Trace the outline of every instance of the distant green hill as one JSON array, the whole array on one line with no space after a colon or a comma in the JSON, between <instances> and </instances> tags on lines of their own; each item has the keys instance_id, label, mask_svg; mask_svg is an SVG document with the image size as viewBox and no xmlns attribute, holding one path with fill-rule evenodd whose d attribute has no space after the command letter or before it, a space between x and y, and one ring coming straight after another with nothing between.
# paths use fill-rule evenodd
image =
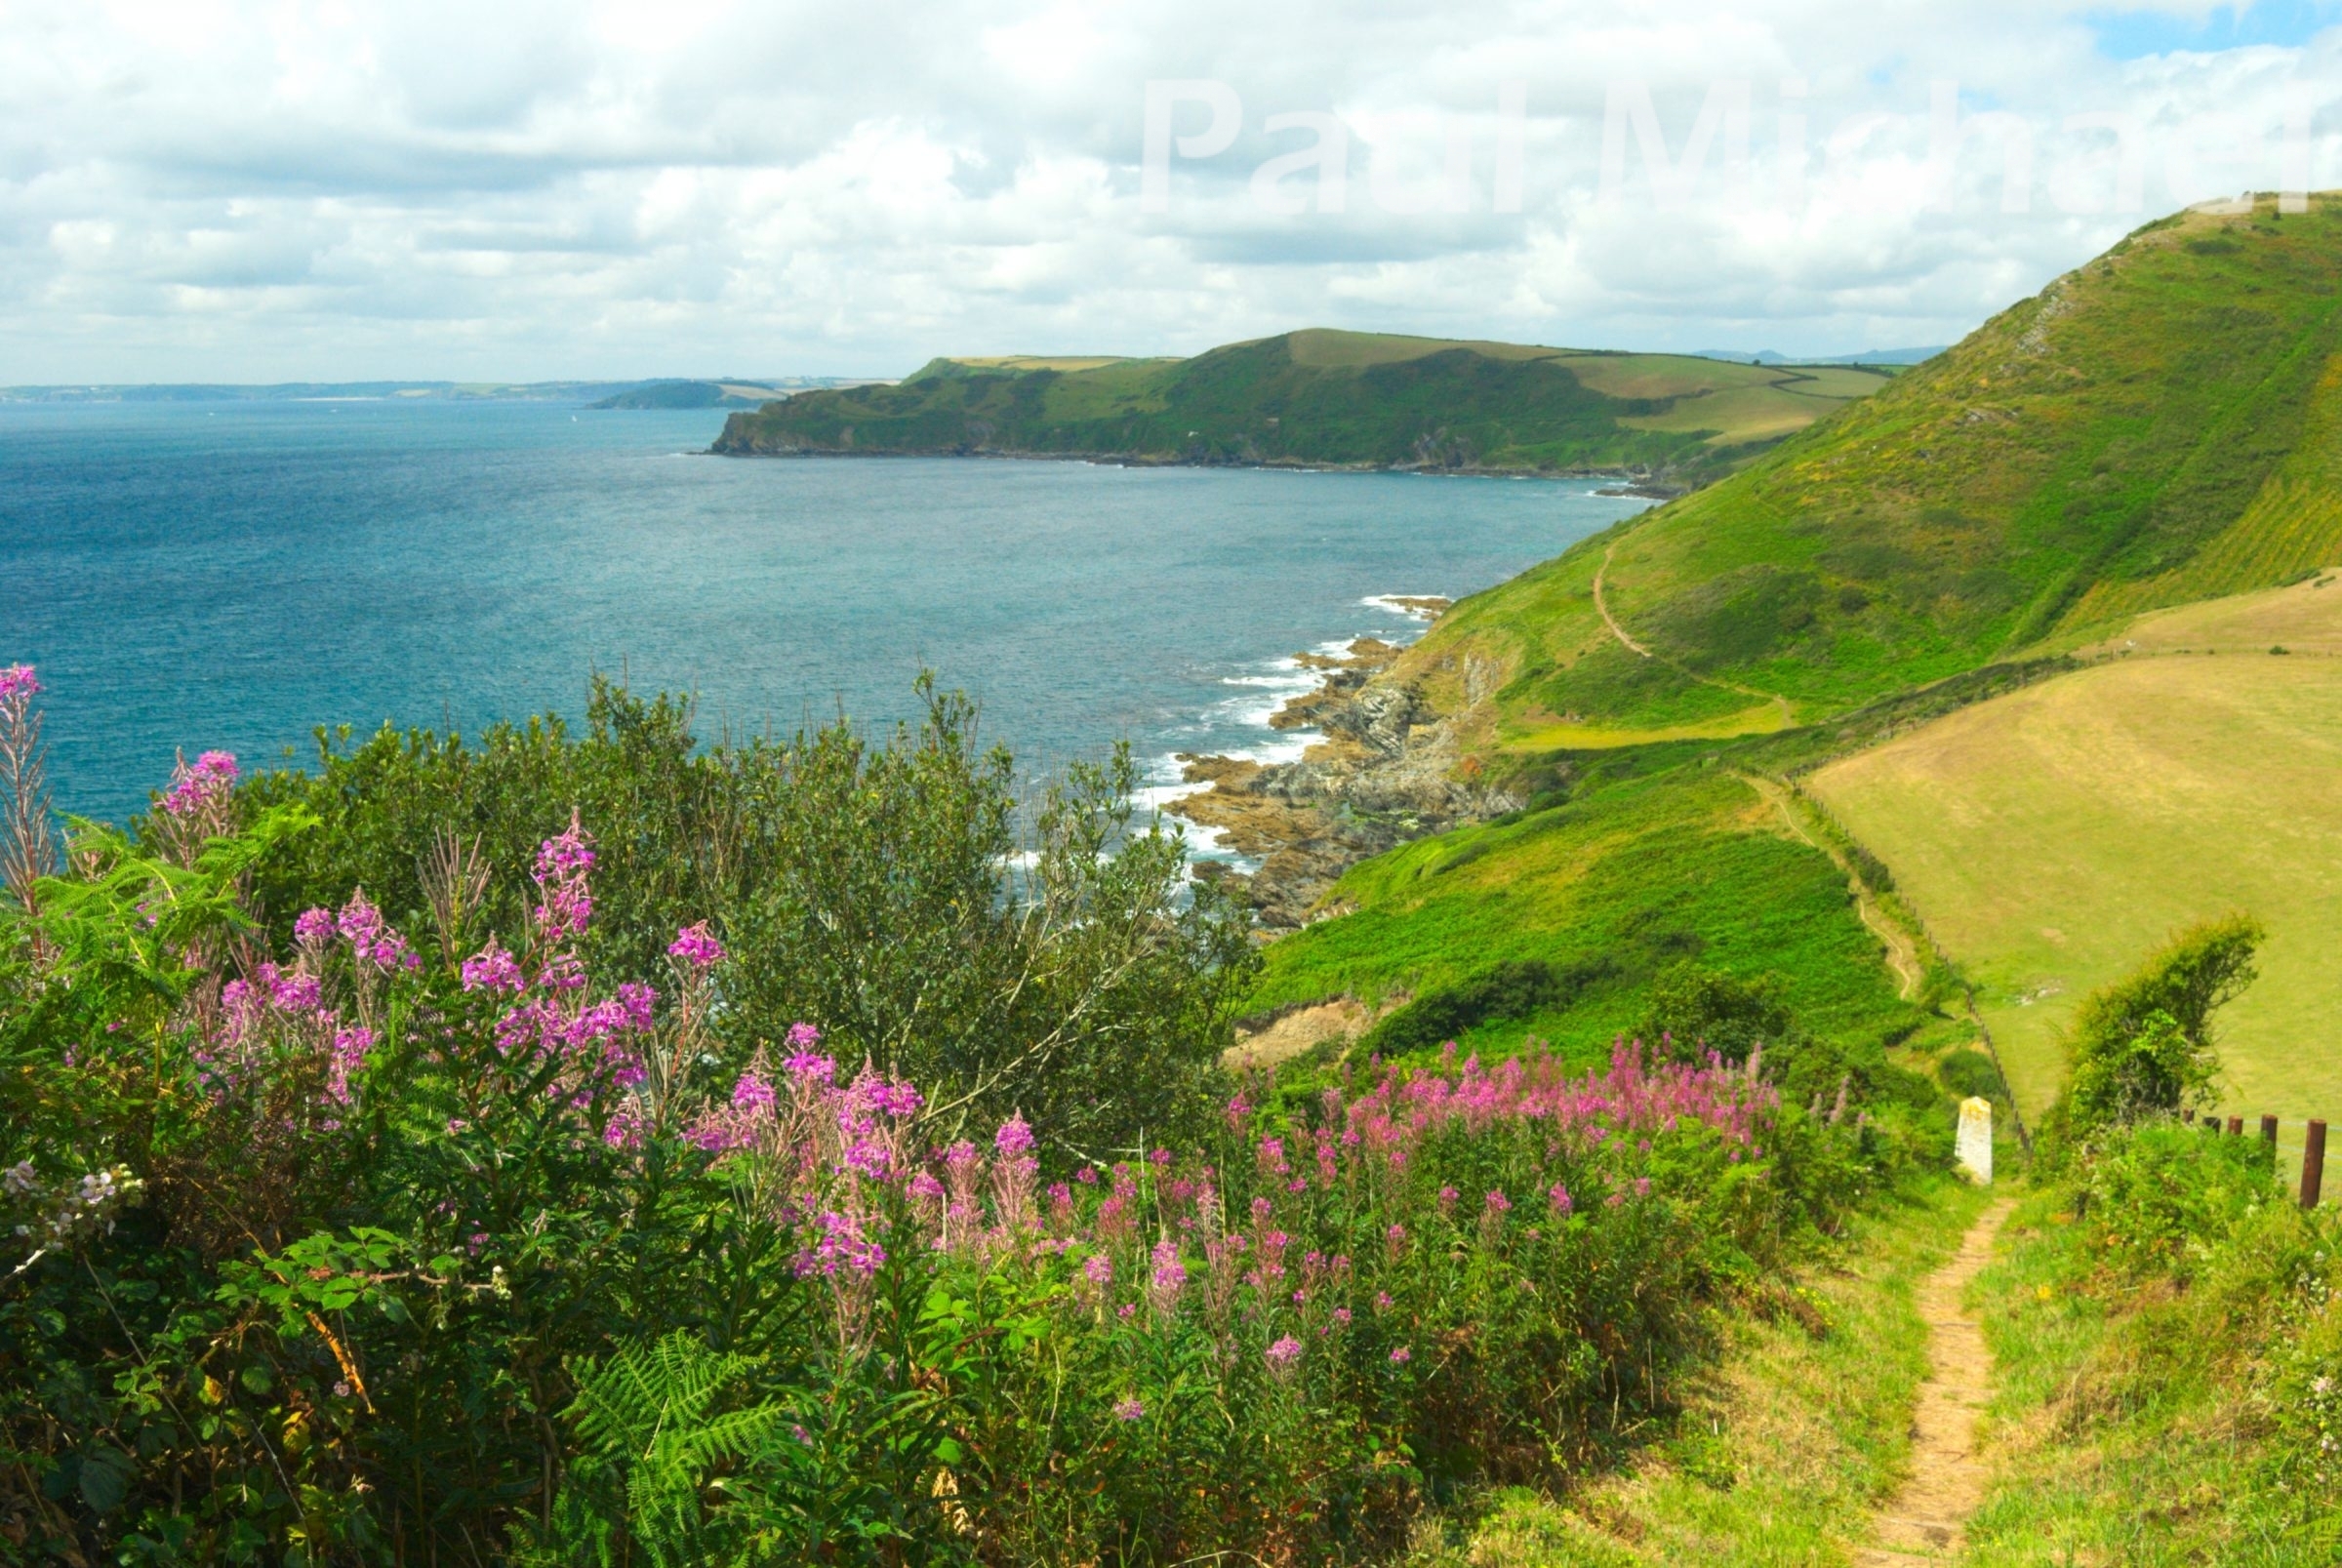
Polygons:
<instances>
[{"instance_id":1,"label":"distant green hill","mask_svg":"<svg viewBox=\"0 0 2342 1568\"><path fill-rule=\"evenodd\" d=\"M768 402L782 389L763 383L743 383L683 380L663 380L632 386L587 405L595 410L653 409L749 408Z\"/></svg>"},{"instance_id":2,"label":"distant green hill","mask_svg":"<svg viewBox=\"0 0 2342 1568\"><path fill-rule=\"evenodd\" d=\"M2183 213L2149 225L1879 391L1791 438L1726 481L1653 511L1455 609L1396 672L1460 707L1469 694L1494 692L1488 738L1514 751L1617 744L1659 736L1730 735L1821 718L1891 692L2038 648L2058 648L2144 609L2273 584L2342 555L2342 197L2320 196L2306 215Z\"/></svg>"},{"instance_id":3,"label":"distant green hill","mask_svg":"<svg viewBox=\"0 0 2342 1568\"><path fill-rule=\"evenodd\" d=\"M1191 359L1041 358L936 359L900 384L812 392L731 419L713 450L726 455L989 454L1108 458L1146 462L1244 463L1513 471L1627 470L1682 486L1704 482L1890 380L1891 372L1875 368L1753 366L1676 355L1642 355L1311 330L1213 349Z\"/></svg>"}]
</instances>

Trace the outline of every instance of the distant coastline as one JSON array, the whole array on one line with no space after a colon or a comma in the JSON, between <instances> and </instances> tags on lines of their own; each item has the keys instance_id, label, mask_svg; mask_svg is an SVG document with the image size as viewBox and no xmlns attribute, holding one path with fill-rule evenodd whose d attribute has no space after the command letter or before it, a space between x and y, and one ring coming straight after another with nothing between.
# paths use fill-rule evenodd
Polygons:
<instances>
[{"instance_id":1,"label":"distant coastline","mask_svg":"<svg viewBox=\"0 0 2342 1568\"><path fill-rule=\"evenodd\" d=\"M819 461L940 459L1079 463L1094 466L1139 468L1216 468L1337 474L1404 474L1433 477L1540 480L1606 484L1596 495L1665 502L1681 497L1696 486L1671 482L1645 469L1609 467L1554 467L1478 463L1343 462L1269 457L1251 459L1211 456L1192 457L1122 452L1058 452L953 446L925 449L868 449L727 447L720 438L701 455L730 458Z\"/></svg>"}]
</instances>

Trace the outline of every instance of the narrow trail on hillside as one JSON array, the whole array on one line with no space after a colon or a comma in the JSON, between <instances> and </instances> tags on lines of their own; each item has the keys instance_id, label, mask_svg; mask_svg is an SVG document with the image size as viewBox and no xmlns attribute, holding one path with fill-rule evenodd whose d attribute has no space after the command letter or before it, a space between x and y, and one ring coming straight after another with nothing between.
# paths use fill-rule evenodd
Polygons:
<instances>
[{"instance_id":1,"label":"narrow trail on hillside","mask_svg":"<svg viewBox=\"0 0 2342 1568\"><path fill-rule=\"evenodd\" d=\"M1658 662L1698 683L1773 704L1780 711L1782 728L1786 728L1795 723L1795 707L1786 697L1695 673L1676 661L1656 654L1625 630L1608 606L1605 591L1606 577L1611 565L1617 542L1608 544L1592 583L1594 602L1607 628L1621 645L1641 658Z\"/></svg>"},{"instance_id":2,"label":"narrow trail on hillside","mask_svg":"<svg viewBox=\"0 0 2342 1568\"><path fill-rule=\"evenodd\" d=\"M1899 996L1907 1000L1916 999L1925 982L1925 968L1914 937L1888 916L1847 860L1830 843L1808 831L1788 789L1775 781L1759 775L1743 773L1737 776L1761 798L1776 808L1793 834L1825 855L1844 873L1857 907L1858 917L1884 945L1888 966L1897 976Z\"/></svg>"},{"instance_id":3,"label":"narrow trail on hillside","mask_svg":"<svg viewBox=\"0 0 2342 1568\"><path fill-rule=\"evenodd\" d=\"M1976 1428L1991 1387L1991 1360L1978 1319L1964 1310L1961 1298L1967 1285L1989 1262L1996 1239L2015 1201L2008 1197L1995 1202L1971 1226L1956 1255L1919 1286L1918 1306L1929 1330L1930 1371L1916 1399L1910 1476L1877 1517L1873 1546L1855 1552L1856 1568L1885 1568L1945 1559L1963 1546L1965 1521L1983 1499L1990 1471L1977 1451Z\"/></svg>"},{"instance_id":4,"label":"narrow trail on hillside","mask_svg":"<svg viewBox=\"0 0 2342 1568\"><path fill-rule=\"evenodd\" d=\"M1593 595L1597 610L1608 628L1622 645L1642 658L1650 659L1655 657L1650 651L1628 633L1613 616L1607 605L1604 592L1604 583L1616 546L1614 541L1605 550L1603 559L1593 580Z\"/></svg>"}]
</instances>

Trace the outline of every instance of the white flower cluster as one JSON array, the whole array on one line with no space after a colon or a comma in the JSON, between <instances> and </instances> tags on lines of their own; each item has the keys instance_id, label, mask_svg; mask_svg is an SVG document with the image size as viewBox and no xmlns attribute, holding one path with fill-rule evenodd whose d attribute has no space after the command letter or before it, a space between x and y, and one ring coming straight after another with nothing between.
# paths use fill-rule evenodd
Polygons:
<instances>
[{"instance_id":1,"label":"white flower cluster","mask_svg":"<svg viewBox=\"0 0 2342 1568\"><path fill-rule=\"evenodd\" d=\"M81 1236L111 1232L117 1211L137 1194L143 1185L126 1166L119 1165L53 1185L45 1181L28 1160L0 1173L0 1186L9 1198L33 1210L32 1219L14 1226L14 1233L43 1251L61 1246Z\"/></svg>"}]
</instances>

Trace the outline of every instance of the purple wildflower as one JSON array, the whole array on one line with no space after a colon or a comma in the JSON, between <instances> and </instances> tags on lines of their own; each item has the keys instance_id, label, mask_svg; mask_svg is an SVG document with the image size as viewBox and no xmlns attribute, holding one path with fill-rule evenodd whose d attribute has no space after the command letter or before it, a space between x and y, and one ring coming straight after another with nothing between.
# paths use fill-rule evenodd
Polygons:
<instances>
[{"instance_id":1,"label":"purple wildflower","mask_svg":"<svg viewBox=\"0 0 2342 1568\"><path fill-rule=\"evenodd\" d=\"M311 907L301 914L295 922L294 933L297 942L305 946L317 946L331 941L336 931L335 919L331 911L323 907Z\"/></svg>"},{"instance_id":2,"label":"purple wildflower","mask_svg":"<svg viewBox=\"0 0 2342 1568\"><path fill-rule=\"evenodd\" d=\"M0 701L37 695L42 689L30 664L20 663L0 667Z\"/></svg>"},{"instance_id":3,"label":"purple wildflower","mask_svg":"<svg viewBox=\"0 0 2342 1568\"><path fill-rule=\"evenodd\" d=\"M702 971L711 968L725 958L727 952L709 930L707 921L703 920L679 930L678 935L667 950L670 955Z\"/></svg>"},{"instance_id":4,"label":"purple wildflower","mask_svg":"<svg viewBox=\"0 0 2342 1568\"><path fill-rule=\"evenodd\" d=\"M1115 1403L1111 1409L1115 1419L1124 1423L1134 1423L1144 1418L1146 1413L1144 1403L1136 1397L1127 1397Z\"/></svg>"},{"instance_id":5,"label":"purple wildflower","mask_svg":"<svg viewBox=\"0 0 2342 1568\"><path fill-rule=\"evenodd\" d=\"M1389 1359L1393 1364L1405 1364L1411 1360L1411 1350L1409 1347L1401 1345L1391 1351Z\"/></svg>"},{"instance_id":6,"label":"purple wildflower","mask_svg":"<svg viewBox=\"0 0 2342 1568\"><path fill-rule=\"evenodd\" d=\"M1110 1283L1112 1276L1112 1263L1110 1257L1104 1253L1093 1253L1083 1260L1082 1269L1085 1279L1093 1285L1103 1287Z\"/></svg>"},{"instance_id":7,"label":"purple wildflower","mask_svg":"<svg viewBox=\"0 0 2342 1568\"><path fill-rule=\"evenodd\" d=\"M732 1106L751 1115L770 1110L776 1100L774 1089L753 1070L743 1073L737 1082L731 1098Z\"/></svg>"},{"instance_id":8,"label":"purple wildflower","mask_svg":"<svg viewBox=\"0 0 2342 1568\"><path fill-rule=\"evenodd\" d=\"M1572 1197L1563 1184L1556 1182L1549 1190L1548 1196L1550 1205L1556 1215L1567 1216L1574 1206Z\"/></svg>"},{"instance_id":9,"label":"purple wildflower","mask_svg":"<svg viewBox=\"0 0 2342 1568\"><path fill-rule=\"evenodd\" d=\"M1027 1153L1034 1146L1035 1141L1031 1130L1020 1115L1013 1114L1009 1120L1000 1125L995 1135L995 1147L1001 1155L1012 1157Z\"/></svg>"},{"instance_id":10,"label":"purple wildflower","mask_svg":"<svg viewBox=\"0 0 2342 1568\"><path fill-rule=\"evenodd\" d=\"M1272 1372L1281 1378L1289 1377L1304 1350L1301 1341L1287 1334L1267 1347L1265 1357Z\"/></svg>"},{"instance_id":11,"label":"purple wildflower","mask_svg":"<svg viewBox=\"0 0 2342 1568\"><path fill-rule=\"evenodd\" d=\"M193 815L224 796L241 774L233 753L214 750L204 752L191 767L182 762L175 770L172 785L160 803L160 809L169 816L182 818Z\"/></svg>"},{"instance_id":12,"label":"purple wildflower","mask_svg":"<svg viewBox=\"0 0 2342 1568\"><path fill-rule=\"evenodd\" d=\"M835 1065L833 1059L801 1050L785 1061L784 1066L801 1092L809 1093L828 1086L834 1081Z\"/></svg>"}]
</instances>

